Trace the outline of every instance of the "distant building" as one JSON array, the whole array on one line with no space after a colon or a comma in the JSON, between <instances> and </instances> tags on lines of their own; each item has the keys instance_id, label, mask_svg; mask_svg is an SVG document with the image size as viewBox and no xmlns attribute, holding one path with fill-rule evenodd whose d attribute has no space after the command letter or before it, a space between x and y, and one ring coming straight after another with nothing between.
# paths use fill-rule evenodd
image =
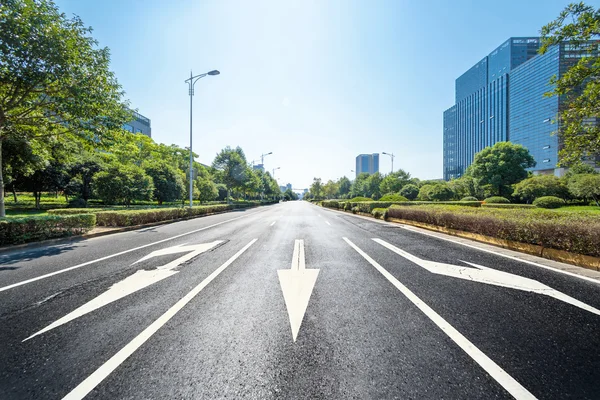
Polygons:
<instances>
[{"instance_id":1,"label":"distant building","mask_svg":"<svg viewBox=\"0 0 600 400\"><path fill-rule=\"evenodd\" d=\"M292 184L290 183L289 182L286 186L286 190L292 190Z\"/></svg>"},{"instance_id":2,"label":"distant building","mask_svg":"<svg viewBox=\"0 0 600 400\"><path fill-rule=\"evenodd\" d=\"M541 44L540 37L512 37L458 78L455 83L455 105L443 113L443 178L448 180L462 176L473 161L476 153L498 142L508 141L525 146L536 161L536 166L528 170L538 174L554 174L561 177L566 170L557 167L558 153L561 148L559 137L553 134L559 125L551 123L565 107L565 98L556 96L548 97L543 95L551 89L549 82L552 76L560 77L583 56L589 55L588 47L599 45L592 41L578 45L566 43L551 46L545 54L539 56L538 51Z\"/></svg>"},{"instance_id":3,"label":"distant building","mask_svg":"<svg viewBox=\"0 0 600 400\"><path fill-rule=\"evenodd\" d=\"M263 172L264 172L264 165L262 164L257 164L253 165L253 167L254 170L259 170Z\"/></svg>"},{"instance_id":4,"label":"distant building","mask_svg":"<svg viewBox=\"0 0 600 400\"><path fill-rule=\"evenodd\" d=\"M361 173L366 173L371 174L379 172L379 153L374 153L372 154L361 154L356 157L356 163L355 172L357 177Z\"/></svg>"},{"instance_id":5,"label":"distant building","mask_svg":"<svg viewBox=\"0 0 600 400\"><path fill-rule=\"evenodd\" d=\"M128 131L134 133L141 133L151 138L151 123L150 119L134 111L134 120L124 124L123 128Z\"/></svg>"},{"instance_id":6,"label":"distant building","mask_svg":"<svg viewBox=\"0 0 600 400\"><path fill-rule=\"evenodd\" d=\"M285 186L279 186L280 190L282 193L286 191L287 189L287 187Z\"/></svg>"}]
</instances>

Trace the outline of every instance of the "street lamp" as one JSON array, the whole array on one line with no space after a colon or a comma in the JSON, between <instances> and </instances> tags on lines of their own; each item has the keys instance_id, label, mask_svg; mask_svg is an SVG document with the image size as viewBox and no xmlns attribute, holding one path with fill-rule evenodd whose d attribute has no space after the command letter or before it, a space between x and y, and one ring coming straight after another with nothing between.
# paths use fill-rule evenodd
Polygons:
<instances>
[{"instance_id":1,"label":"street lamp","mask_svg":"<svg viewBox=\"0 0 600 400\"><path fill-rule=\"evenodd\" d=\"M272 177L275 178L275 171L280 169L280 167L275 167L277 168L273 168L272 173Z\"/></svg>"},{"instance_id":2,"label":"street lamp","mask_svg":"<svg viewBox=\"0 0 600 400\"><path fill-rule=\"evenodd\" d=\"M389 154L391 153L382 152L382 154L387 155L391 157L391 171L393 174L393 165L394 159L395 157L393 153Z\"/></svg>"},{"instance_id":3,"label":"street lamp","mask_svg":"<svg viewBox=\"0 0 600 400\"><path fill-rule=\"evenodd\" d=\"M197 81L202 78L208 75L213 76L221 74L218 70L214 70L209 72L194 76L190 70L190 78L184 81L189 85L190 107L190 144L189 148L190 152L189 181L190 179L189 190L189 206L192 207L193 205L193 163L192 140L192 103L194 92L194 86Z\"/></svg>"},{"instance_id":4,"label":"street lamp","mask_svg":"<svg viewBox=\"0 0 600 400\"><path fill-rule=\"evenodd\" d=\"M270 152L269 153L263 154L261 156L261 163L263 166L264 169L264 157L270 155L274 153Z\"/></svg>"}]
</instances>

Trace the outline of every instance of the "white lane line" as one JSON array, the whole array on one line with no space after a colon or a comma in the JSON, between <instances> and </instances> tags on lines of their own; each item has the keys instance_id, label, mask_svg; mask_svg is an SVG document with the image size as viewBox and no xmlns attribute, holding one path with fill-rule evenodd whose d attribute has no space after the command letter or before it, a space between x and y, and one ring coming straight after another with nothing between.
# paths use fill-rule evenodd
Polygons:
<instances>
[{"instance_id":1,"label":"white lane line","mask_svg":"<svg viewBox=\"0 0 600 400\"><path fill-rule=\"evenodd\" d=\"M82 399L88 394L106 378L151 337L197 295L211 282L251 246L259 239L254 239L245 246L188 293L124 347L101 366L62 399L71 400Z\"/></svg>"},{"instance_id":2,"label":"white lane line","mask_svg":"<svg viewBox=\"0 0 600 400\"><path fill-rule=\"evenodd\" d=\"M445 320L430 307L386 270L347 238L342 238L349 245L374 267L407 298L416 306L433 322L452 340L491 376L495 380L516 399L535 399L537 398L506 372L472 343L463 335Z\"/></svg>"},{"instance_id":3,"label":"white lane line","mask_svg":"<svg viewBox=\"0 0 600 400\"><path fill-rule=\"evenodd\" d=\"M330 226L332 225L328 222L330 221L325 220L325 223Z\"/></svg>"},{"instance_id":4,"label":"white lane line","mask_svg":"<svg viewBox=\"0 0 600 400\"><path fill-rule=\"evenodd\" d=\"M269 225L272 226L278 221L274 221Z\"/></svg>"},{"instance_id":5,"label":"white lane line","mask_svg":"<svg viewBox=\"0 0 600 400\"><path fill-rule=\"evenodd\" d=\"M2 292L17 287L54 276L60 274L105 260L113 258L124 254L155 245L208 229L252 215L256 213L255 211L254 213L227 220L205 227L171 237L127 250L107 256L86 262L54 272L43 275L13 284L4 287L0 287L0 292Z\"/></svg>"},{"instance_id":6,"label":"white lane line","mask_svg":"<svg viewBox=\"0 0 600 400\"><path fill-rule=\"evenodd\" d=\"M443 237L413 229L407 226L402 225L401 228L416 233L461 245L481 251L499 256L513 260L531 265L573 277L598 284L600 284L600 280L563 270L548 266L524 259L509 255L500 253L490 249L481 248L470 244L448 238Z\"/></svg>"}]
</instances>

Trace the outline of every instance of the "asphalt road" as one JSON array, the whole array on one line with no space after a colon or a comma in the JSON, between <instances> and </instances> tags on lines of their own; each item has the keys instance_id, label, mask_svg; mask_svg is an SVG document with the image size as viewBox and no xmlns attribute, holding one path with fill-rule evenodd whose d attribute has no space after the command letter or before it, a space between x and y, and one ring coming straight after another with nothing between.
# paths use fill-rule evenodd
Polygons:
<instances>
[{"instance_id":1,"label":"asphalt road","mask_svg":"<svg viewBox=\"0 0 600 400\"><path fill-rule=\"evenodd\" d=\"M309 399L599 399L600 395L600 283L585 280L497 254L423 234L404 227L331 211L301 201L218 215L80 241L0 253L0 399L198 399L202 398Z\"/></svg>"}]
</instances>

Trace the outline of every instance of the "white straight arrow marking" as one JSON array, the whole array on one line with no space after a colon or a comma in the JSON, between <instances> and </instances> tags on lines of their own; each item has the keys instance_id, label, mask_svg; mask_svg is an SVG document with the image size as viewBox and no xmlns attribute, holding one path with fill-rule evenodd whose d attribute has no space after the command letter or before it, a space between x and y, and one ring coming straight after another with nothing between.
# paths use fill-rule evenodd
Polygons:
<instances>
[{"instance_id":1,"label":"white straight arrow marking","mask_svg":"<svg viewBox=\"0 0 600 400\"><path fill-rule=\"evenodd\" d=\"M304 244L303 240L296 240L293 253L293 257L291 269L287 270L278 270L278 275L287 309L294 342L295 342L311 296L315 284L320 270L316 269L305 269L305 259Z\"/></svg>"},{"instance_id":2,"label":"white straight arrow marking","mask_svg":"<svg viewBox=\"0 0 600 400\"><path fill-rule=\"evenodd\" d=\"M540 294L554 298L600 316L600 310L593 307L535 280L517 275L464 261L462 261L476 268L460 266L430 261L421 259L386 242L380 239L372 239L376 242L397 254L422 267L432 273L487 284Z\"/></svg>"},{"instance_id":3,"label":"white straight arrow marking","mask_svg":"<svg viewBox=\"0 0 600 400\"><path fill-rule=\"evenodd\" d=\"M56 321L22 341L24 342L34 337L56 328L89 313L127 296L177 273L179 271L173 271L174 268L200 254L209 250L223 241L215 241L210 243L187 246L181 245L155 251L144 257L133 264L158 256L187 252L189 253L177 259L154 270L141 270L110 287L107 291L88 302Z\"/></svg>"}]
</instances>

